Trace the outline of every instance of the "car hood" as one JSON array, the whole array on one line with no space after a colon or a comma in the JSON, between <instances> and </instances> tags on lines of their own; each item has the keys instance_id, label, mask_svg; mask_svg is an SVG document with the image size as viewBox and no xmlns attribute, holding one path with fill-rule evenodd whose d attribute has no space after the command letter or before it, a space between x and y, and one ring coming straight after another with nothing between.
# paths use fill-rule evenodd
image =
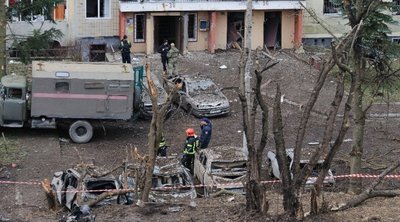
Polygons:
<instances>
[{"instance_id":1,"label":"car hood","mask_svg":"<svg viewBox=\"0 0 400 222\"><path fill-rule=\"evenodd\" d=\"M193 103L195 103L195 105L199 105L200 104L207 107L224 107L229 106L229 103L227 99L224 95L218 94L213 94L209 93L211 94L201 94L192 96Z\"/></svg>"}]
</instances>

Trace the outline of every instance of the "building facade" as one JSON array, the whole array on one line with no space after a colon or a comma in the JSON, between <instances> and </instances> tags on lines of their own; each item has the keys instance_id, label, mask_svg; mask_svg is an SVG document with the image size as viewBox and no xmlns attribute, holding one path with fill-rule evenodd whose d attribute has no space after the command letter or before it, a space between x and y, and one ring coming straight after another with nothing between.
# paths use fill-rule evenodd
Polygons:
<instances>
[{"instance_id":1,"label":"building facade","mask_svg":"<svg viewBox=\"0 0 400 222\"><path fill-rule=\"evenodd\" d=\"M350 26L346 24L349 22L344 17L340 9L341 5L334 4L333 0L306 0L307 8L311 9L315 14L324 24L336 37L341 37L342 35L350 30ZM329 47L333 37L312 17L305 11L303 21L303 45L317 45L322 46ZM392 32L389 36L392 40L396 42L400 42L400 26L397 24L388 25ZM395 12L386 12L392 15L394 20L400 22L400 15L399 11ZM400 8L400 0L386 0L391 1Z\"/></svg>"},{"instance_id":2,"label":"building facade","mask_svg":"<svg viewBox=\"0 0 400 222\"><path fill-rule=\"evenodd\" d=\"M212 53L219 49L238 48L243 43L245 23L246 0L177 0L173 1L161 0L66 0L55 6L53 17L56 23L52 23L38 12L33 13L28 19L23 19L16 13L11 16L8 28L7 34L24 35L30 35L34 29L40 28L44 30L54 27L62 31L65 35L61 38L54 41L60 46L75 46L80 54L83 61L104 61L106 52L116 51L122 36L126 34L132 43L132 52L137 53L154 54L159 46L166 38L170 43L174 42L182 52L191 51L202 51L206 50ZM252 32L252 48L262 47L277 48L295 48L301 46L303 12L299 1L283 0L253 1ZM25 0L6 0L7 5L13 4L17 1L27 1ZM7 46L11 47L12 41L7 41Z\"/></svg>"},{"instance_id":3,"label":"building facade","mask_svg":"<svg viewBox=\"0 0 400 222\"><path fill-rule=\"evenodd\" d=\"M172 42L183 52L188 51L200 51L207 50L212 53L216 50L240 46L243 41L244 36L246 1L220 0L214 0L210 1L202 0L191 1L185 0L170 1L150 0L142 0L136 1L120 0L120 36L126 34L133 44L133 52L155 53L160 44L165 40ZM293 48L300 46L302 33L302 13L301 6L298 1L274 0L272 1L253 1L252 34L252 48L262 47Z\"/></svg>"}]
</instances>

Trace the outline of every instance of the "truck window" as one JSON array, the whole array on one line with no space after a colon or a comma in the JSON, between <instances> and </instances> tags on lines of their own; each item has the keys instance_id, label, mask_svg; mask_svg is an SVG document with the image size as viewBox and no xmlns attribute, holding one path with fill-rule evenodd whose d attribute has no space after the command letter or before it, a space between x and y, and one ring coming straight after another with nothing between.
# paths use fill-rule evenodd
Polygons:
<instances>
[{"instance_id":1,"label":"truck window","mask_svg":"<svg viewBox=\"0 0 400 222\"><path fill-rule=\"evenodd\" d=\"M9 88L8 91L8 98L13 99L22 99L22 89L18 88Z\"/></svg>"},{"instance_id":2,"label":"truck window","mask_svg":"<svg viewBox=\"0 0 400 222\"><path fill-rule=\"evenodd\" d=\"M68 93L69 91L69 82L56 82L55 87L56 92L61 93Z\"/></svg>"},{"instance_id":3,"label":"truck window","mask_svg":"<svg viewBox=\"0 0 400 222\"><path fill-rule=\"evenodd\" d=\"M84 88L87 89L104 89L105 87L104 88L104 83L102 82L85 82L84 84Z\"/></svg>"}]
</instances>

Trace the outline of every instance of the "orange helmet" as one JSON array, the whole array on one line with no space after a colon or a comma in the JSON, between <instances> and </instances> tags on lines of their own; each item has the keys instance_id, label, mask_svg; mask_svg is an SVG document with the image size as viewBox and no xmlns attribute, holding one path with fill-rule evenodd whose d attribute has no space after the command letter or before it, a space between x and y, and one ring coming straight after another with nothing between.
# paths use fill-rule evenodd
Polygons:
<instances>
[{"instance_id":1,"label":"orange helmet","mask_svg":"<svg viewBox=\"0 0 400 222\"><path fill-rule=\"evenodd\" d=\"M188 128L186 131L187 136L194 136L195 134L195 130L192 128Z\"/></svg>"}]
</instances>

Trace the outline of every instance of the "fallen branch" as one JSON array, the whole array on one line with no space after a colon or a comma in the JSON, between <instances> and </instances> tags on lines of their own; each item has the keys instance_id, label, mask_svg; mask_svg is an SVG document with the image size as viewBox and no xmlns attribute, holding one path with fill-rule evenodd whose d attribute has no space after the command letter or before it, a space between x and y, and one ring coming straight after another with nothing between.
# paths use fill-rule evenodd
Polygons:
<instances>
[{"instance_id":1,"label":"fallen branch","mask_svg":"<svg viewBox=\"0 0 400 222\"><path fill-rule=\"evenodd\" d=\"M400 195L400 191L396 190L390 191L392 190L373 190L377 187L376 186L380 184L387 174L388 174L400 166L400 161L399 161L395 164L394 164L390 167L389 167L379 175L377 179L366 189L361 193L343 204L340 204L340 206L330 209L333 211L339 211L348 209L357 206L366 200L372 198L381 196L382 197L391 197L398 196Z\"/></svg>"},{"instance_id":2,"label":"fallen branch","mask_svg":"<svg viewBox=\"0 0 400 222\"><path fill-rule=\"evenodd\" d=\"M235 195L239 196L242 194L235 193L235 192L224 189L219 190L218 192L208 195L211 197L216 197L227 194L230 195Z\"/></svg>"}]
</instances>

